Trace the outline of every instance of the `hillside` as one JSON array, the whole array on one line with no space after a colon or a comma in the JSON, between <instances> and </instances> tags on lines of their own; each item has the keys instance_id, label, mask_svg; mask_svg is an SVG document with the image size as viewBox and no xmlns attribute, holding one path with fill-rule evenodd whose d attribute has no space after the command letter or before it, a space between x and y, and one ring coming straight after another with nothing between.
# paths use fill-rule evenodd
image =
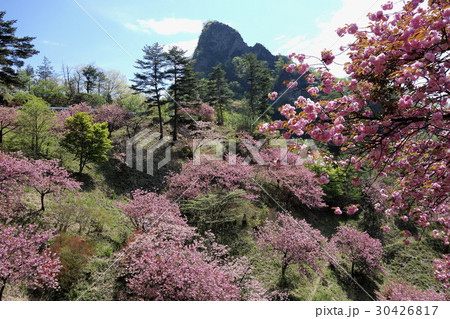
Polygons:
<instances>
[{"instance_id":1,"label":"hillside","mask_svg":"<svg viewBox=\"0 0 450 319\"><path fill-rule=\"evenodd\" d=\"M352 60L345 66L350 78L339 79L327 68L337 58L332 51L324 51L319 58L293 53L288 58L274 56L260 43L249 47L237 31L219 21L205 24L193 60L183 49L155 43L143 45L143 58L136 60L133 84L129 86L121 73L89 64L63 68L63 76L55 71L46 57L35 73L32 66L20 70L24 59L36 54L32 37L16 37L15 20L6 20L0 10L0 40L7 49L0 50L0 121L0 300L153 301L450 301L450 107L449 48L450 24L450 4L433 2L428 9L411 0L401 12L391 15L392 3L383 4L383 10L371 16L372 24L362 32L354 23L338 30L355 38L346 50ZM407 306L408 315L424 315L424 305ZM397 305L382 308L397 316Z\"/></svg>"},{"instance_id":2,"label":"hillside","mask_svg":"<svg viewBox=\"0 0 450 319\"><path fill-rule=\"evenodd\" d=\"M238 31L223 23L216 21L212 21L205 24L198 41L198 43L193 55L195 61L194 70L200 73L200 77L207 77L212 71L213 67L221 64L226 73L226 78L228 82L238 82L241 88L237 90L238 95L248 90L249 86L245 79L238 76L235 66L233 64L233 58L245 56L245 54L252 53L256 55L258 60L264 61L272 73L273 80L272 85L272 90L282 90L286 87L282 82L291 80L291 76L285 72L282 71L281 67L284 63L288 63L289 59L285 56L272 54L264 45L260 43L250 46L246 43ZM305 80L300 80L298 87L290 92L286 98L293 97L294 95L305 94L305 88L308 86ZM280 65L276 65L277 60L283 61Z\"/></svg>"}]
</instances>

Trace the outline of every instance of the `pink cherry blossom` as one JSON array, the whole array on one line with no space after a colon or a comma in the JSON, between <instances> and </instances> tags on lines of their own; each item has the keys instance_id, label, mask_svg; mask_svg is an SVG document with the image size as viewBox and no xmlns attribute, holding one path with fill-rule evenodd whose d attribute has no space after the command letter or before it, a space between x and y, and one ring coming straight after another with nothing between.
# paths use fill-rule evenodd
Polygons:
<instances>
[{"instance_id":1,"label":"pink cherry blossom","mask_svg":"<svg viewBox=\"0 0 450 319\"><path fill-rule=\"evenodd\" d=\"M400 282L394 281L387 285L383 286L379 292L376 292L379 301L445 301L446 299L444 293L438 293L432 289L422 290L416 288L410 285L405 282Z\"/></svg>"},{"instance_id":2,"label":"pink cherry blossom","mask_svg":"<svg viewBox=\"0 0 450 319\"><path fill-rule=\"evenodd\" d=\"M62 267L57 257L49 251L48 241L55 236L50 232L38 232L36 225L30 225L26 227L20 226L16 227L0 225L0 301L6 285L6 284L13 285L19 283L31 288L47 287L57 289L58 285L57 275Z\"/></svg>"},{"instance_id":3,"label":"pink cherry blossom","mask_svg":"<svg viewBox=\"0 0 450 319\"><path fill-rule=\"evenodd\" d=\"M328 246L329 251L337 252L339 256L337 259L332 259L333 263L350 263L350 266L352 277L355 273L356 269L363 273L374 276L383 271L383 267L381 263L381 259L383 254L382 245L379 240L371 237L365 232L361 232L351 226L339 226L337 232L332 237Z\"/></svg>"},{"instance_id":4,"label":"pink cherry blossom","mask_svg":"<svg viewBox=\"0 0 450 319\"><path fill-rule=\"evenodd\" d=\"M329 177L326 173L322 173L318 179L318 183L321 184L328 184L330 180L329 181Z\"/></svg>"},{"instance_id":5,"label":"pink cherry blossom","mask_svg":"<svg viewBox=\"0 0 450 319\"><path fill-rule=\"evenodd\" d=\"M274 100L277 98L278 94L277 92L273 92L268 94L269 99L273 101Z\"/></svg>"},{"instance_id":6,"label":"pink cherry blossom","mask_svg":"<svg viewBox=\"0 0 450 319\"><path fill-rule=\"evenodd\" d=\"M287 267L292 264L296 264L300 272L305 275L309 274L310 269L317 273L321 271L320 262L326 259L326 255L320 246L326 242L326 238L321 235L319 230L315 229L304 220L296 220L291 215L285 214L279 214L276 221L266 220L265 226L259 228L256 232L256 238L260 246L271 251L281 258L281 277L285 277Z\"/></svg>"},{"instance_id":7,"label":"pink cherry blossom","mask_svg":"<svg viewBox=\"0 0 450 319\"><path fill-rule=\"evenodd\" d=\"M335 57L331 51L324 50L321 54L322 54L322 61L327 65L328 65L334 62Z\"/></svg>"},{"instance_id":8,"label":"pink cherry blossom","mask_svg":"<svg viewBox=\"0 0 450 319\"><path fill-rule=\"evenodd\" d=\"M347 210L347 214L351 215L355 214L358 210L357 206L353 205L352 205L348 207Z\"/></svg>"}]
</instances>

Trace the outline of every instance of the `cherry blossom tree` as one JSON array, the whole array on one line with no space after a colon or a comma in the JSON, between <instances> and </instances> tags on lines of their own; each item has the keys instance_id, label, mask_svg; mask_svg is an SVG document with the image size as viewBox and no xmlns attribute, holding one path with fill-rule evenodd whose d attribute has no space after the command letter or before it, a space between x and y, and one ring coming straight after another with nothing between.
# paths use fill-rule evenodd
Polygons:
<instances>
[{"instance_id":1,"label":"cherry blossom tree","mask_svg":"<svg viewBox=\"0 0 450 319\"><path fill-rule=\"evenodd\" d=\"M216 262L206 262L202 253L197 250L196 244L184 246L178 241L170 240L163 240L152 234L146 234L136 235L135 239L128 245L126 253L121 262L122 275L129 290L129 299L156 300L239 300L239 290L233 283L233 277L223 272Z\"/></svg>"},{"instance_id":2,"label":"cherry blossom tree","mask_svg":"<svg viewBox=\"0 0 450 319\"><path fill-rule=\"evenodd\" d=\"M446 299L445 294L436 292L432 289L422 290L416 288L410 285L405 282L399 282L395 281L391 283L382 287L381 291L376 292L378 300L385 301L445 301Z\"/></svg>"},{"instance_id":3,"label":"cherry blossom tree","mask_svg":"<svg viewBox=\"0 0 450 319\"><path fill-rule=\"evenodd\" d=\"M194 236L194 228L190 227L181 215L178 205L169 201L165 195L158 195L154 193L141 190L137 190L132 193L132 199L127 203L118 203L118 205L123 211L125 215L129 217L131 222L137 231L168 236L173 240L179 240L183 241Z\"/></svg>"},{"instance_id":4,"label":"cherry blossom tree","mask_svg":"<svg viewBox=\"0 0 450 319\"><path fill-rule=\"evenodd\" d=\"M434 261L434 263L433 267L435 271L435 276L437 281L441 282L444 288L446 289L450 289L450 254L442 255L442 259L438 259Z\"/></svg>"},{"instance_id":5,"label":"cherry blossom tree","mask_svg":"<svg viewBox=\"0 0 450 319\"><path fill-rule=\"evenodd\" d=\"M192 115L197 116L200 120L209 122L213 121L216 115L216 112L214 108L208 104L204 103L200 101L195 101L197 102L192 102L184 103L188 105L188 107L184 107L180 109L184 113Z\"/></svg>"},{"instance_id":6,"label":"cherry blossom tree","mask_svg":"<svg viewBox=\"0 0 450 319\"><path fill-rule=\"evenodd\" d=\"M278 192L285 195L289 198L293 195L299 202L309 207L324 207L325 205L322 198L325 194L319 184L328 182L322 177L316 178L315 174L299 163L303 163L299 155L287 150L284 155L279 148L265 148L260 153L261 157L268 164L259 167L259 171L263 179L274 184L278 187Z\"/></svg>"},{"instance_id":7,"label":"cherry blossom tree","mask_svg":"<svg viewBox=\"0 0 450 319\"><path fill-rule=\"evenodd\" d=\"M289 265L297 264L300 272L308 277L310 269L317 273L321 273L321 261L325 260L326 256L322 248L326 242L326 238L322 236L319 230L315 229L304 220L297 220L290 215L286 214L279 214L275 221L266 220L266 224L257 230L255 234L258 243L262 248L270 250L281 257L281 279L285 280L286 271Z\"/></svg>"},{"instance_id":8,"label":"cherry blossom tree","mask_svg":"<svg viewBox=\"0 0 450 319\"><path fill-rule=\"evenodd\" d=\"M0 219L6 223L18 215L23 215L24 211L22 202L25 186L33 180L34 173L33 166L30 160L20 155L22 154L7 154L0 151Z\"/></svg>"},{"instance_id":9,"label":"cherry blossom tree","mask_svg":"<svg viewBox=\"0 0 450 319\"><path fill-rule=\"evenodd\" d=\"M105 122L108 124L108 128L109 134L108 138L110 138L113 131L114 131L125 125L129 117L129 113L124 109L118 105L114 104L104 105L95 113L94 117L95 121L100 123Z\"/></svg>"},{"instance_id":10,"label":"cherry blossom tree","mask_svg":"<svg viewBox=\"0 0 450 319\"><path fill-rule=\"evenodd\" d=\"M206 121L213 121L215 117L216 113L215 109L211 106L205 103L202 103L199 107L199 109L197 113L201 120Z\"/></svg>"},{"instance_id":11,"label":"cherry blossom tree","mask_svg":"<svg viewBox=\"0 0 450 319\"><path fill-rule=\"evenodd\" d=\"M66 170L58 165L58 161L54 160L31 160L18 154L7 154L0 152L0 206L3 212L0 216L7 221L24 214L26 209L23 204L24 192L27 186L34 188L40 194L41 206L40 210L45 211L44 199L46 195L52 193L59 196L65 191L75 191L80 189L80 183L71 178Z\"/></svg>"},{"instance_id":12,"label":"cherry blossom tree","mask_svg":"<svg viewBox=\"0 0 450 319\"><path fill-rule=\"evenodd\" d=\"M47 287L56 289L58 286L57 275L61 267L60 263L54 254L50 252L47 242L55 236L50 232L40 232L36 231L36 226L32 225L25 227L20 226L16 227L0 225L0 299L1 301L6 285L22 284L31 288Z\"/></svg>"},{"instance_id":13,"label":"cherry blossom tree","mask_svg":"<svg viewBox=\"0 0 450 319\"><path fill-rule=\"evenodd\" d=\"M139 190L132 192L133 198L127 203L117 204L129 218L137 231L123 252L127 257L122 261L121 274L127 284L129 295L123 298L155 300L265 300L265 291L261 284L252 274L253 269L245 257L237 258L231 255L228 247L217 243L214 234L206 231L203 237L197 233L195 228L188 226L185 219L181 216L178 205L171 203L165 196Z\"/></svg>"},{"instance_id":14,"label":"cherry blossom tree","mask_svg":"<svg viewBox=\"0 0 450 319\"><path fill-rule=\"evenodd\" d=\"M3 142L3 137L8 133L15 129L17 127L16 122L18 115L17 110L14 108L4 107L0 107L0 144L4 143Z\"/></svg>"},{"instance_id":15,"label":"cherry blossom tree","mask_svg":"<svg viewBox=\"0 0 450 319\"><path fill-rule=\"evenodd\" d=\"M229 155L225 161L220 159L208 159L202 158L203 163L199 164L192 161L184 163L180 173L170 175L168 179L168 188L167 197L170 199L192 199L204 194L208 194L214 191L220 192L224 191L228 192L237 189L241 189L252 192L257 190L252 180L253 174L253 167L244 162L243 158L233 155ZM255 199L257 196L253 194L249 194L245 196L250 199Z\"/></svg>"},{"instance_id":16,"label":"cherry blossom tree","mask_svg":"<svg viewBox=\"0 0 450 319\"><path fill-rule=\"evenodd\" d=\"M71 117L72 117L78 112L82 112L86 113L90 115L94 115L94 109L90 106L83 102L79 104L70 105L67 109L60 111L56 113L56 124L54 130L57 131L65 132L66 130L66 120Z\"/></svg>"},{"instance_id":17,"label":"cherry blossom tree","mask_svg":"<svg viewBox=\"0 0 450 319\"><path fill-rule=\"evenodd\" d=\"M274 134L276 130L282 130L285 137L293 133L298 135L307 134L317 141L331 143L342 148L349 157L344 165L351 165L357 170L363 166L376 172L381 176L388 174L397 178L396 186L384 194L390 202L385 211L390 215L407 216L423 228L436 224L441 225L439 234L445 243L449 244L449 205L450 177L448 168L450 140L450 122L449 95L450 81L448 74L450 63L448 59L450 23L450 2L441 0L429 1L427 5L420 5L424 0L410 0L405 2L401 10L394 12L392 2L385 3L380 10L367 16L372 21L366 29L353 23L337 30L338 35L351 34L355 40L343 49L347 51L350 61L344 68L350 80L337 80L330 72L327 66L333 62L334 56L330 50L322 52L322 67L317 70L318 76L314 80L314 74L307 75L307 79L311 85L308 89L311 98L299 97L293 105L286 104L280 108L281 114L286 117L286 121L261 124L260 131ZM303 54L291 54L290 58L296 62L286 67L287 72L305 74L309 67ZM341 96L330 100L321 100L321 93L326 93L337 92ZM321 83L318 87L314 85L316 79Z\"/></svg>"},{"instance_id":18,"label":"cherry blossom tree","mask_svg":"<svg viewBox=\"0 0 450 319\"><path fill-rule=\"evenodd\" d=\"M64 168L60 167L57 160L36 160L32 162L33 168L33 176L29 183L40 195L41 206L40 210L45 211L44 199L46 195L53 194L59 197L65 191L73 191L80 190L81 184L70 177L68 172Z\"/></svg>"},{"instance_id":19,"label":"cherry blossom tree","mask_svg":"<svg viewBox=\"0 0 450 319\"><path fill-rule=\"evenodd\" d=\"M198 250L202 252L204 260L209 263L216 263L221 270L234 278L233 282L238 288L240 292L240 300L267 300L266 294L267 292L260 281L253 276L253 267L246 256L238 257L232 256L230 253L231 250L228 246L217 243L215 235L212 232L208 231L195 243L198 245Z\"/></svg>"},{"instance_id":20,"label":"cherry blossom tree","mask_svg":"<svg viewBox=\"0 0 450 319\"><path fill-rule=\"evenodd\" d=\"M341 261L351 264L351 275L354 276L356 268L363 274L374 276L383 271L383 267L381 263L381 259L383 254L382 244L379 240L371 237L365 232L358 231L357 229L352 226L341 226L337 228L337 232L332 236L327 247L329 252L334 252L337 254L337 258L333 258L333 262L339 263Z\"/></svg>"}]
</instances>

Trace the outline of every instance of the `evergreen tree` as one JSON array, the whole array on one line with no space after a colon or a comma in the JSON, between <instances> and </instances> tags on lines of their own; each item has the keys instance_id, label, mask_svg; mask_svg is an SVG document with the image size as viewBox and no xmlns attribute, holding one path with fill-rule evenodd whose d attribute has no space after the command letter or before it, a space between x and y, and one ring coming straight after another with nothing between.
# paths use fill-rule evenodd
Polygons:
<instances>
[{"instance_id":1,"label":"evergreen tree","mask_svg":"<svg viewBox=\"0 0 450 319\"><path fill-rule=\"evenodd\" d=\"M231 98L232 93L228 86L226 79L226 74L222 67L220 63L217 66L213 68L213 72L211 73L209 78L208 85L207 102L216 107L218 123L219 125L223 125L224 121L224 109L229 105L231 101L230 96Z\"/></svg>"},{"instance_id":2,"label":"evergreen tree","mask_svg":"<svg viewBox=\"0 0 450 319\"><path fill-rule=\"evenodd\" d=\"M183 74L179 81L179 100L183 102L191 102L200 100L200 81L198 78L198 73L194 72L194 64L193 60L188 60L188 62L185 66L183 70Z\"/></svg>"},{"instance_id":3,"label":"evergreen tree","mask_svg":"<svg viewBox=\"0 0 450 319\"><path fill-rule=\"evenodd\" d=\"M268 105L267 98L267 93L270 91L272 80L270 76L270 70L264 61L260 61L254 53L248 53L241 57L237 57L233 59L233 63L235 66L237 73L240 78L245 78L249 85L248 98L251 115L255 116L264 112Z\"/></svg>"},{"instance_id":4,"label":"evergreen tree","mask_svg":"<svg viewBox=\"0 0 450 319\"><path fill-rule=\"evenodd\" d=\"M173 141L177 141L177 130L178 108L181 88L180 86L184 71L189 61L189 59L185 56L186 52L180 48L173 46L165 55L169 67L166 71L166 73L173 82L169 89L169 93L171 94L174 111L173 124Z\"/></svg>"},{"instance_id":5,"label":"evergreen tree","mask_svg":"<svg viewBox=\"0 0 450 319\"><path fill-rule=\"evenodd\" d=\"M53 78L54 76L54 71L52 65L51 67L51 63L47 57L44 57L43 61L41 65L37 67L37 71L38 79L41 80L47 81Z\"/></svg>"},{"instance_id":6,"label":"evergreen tree","mask_svg":"<svg viewBox=\"0 0 450 319\"><path fill-rule=\"evenodd\" d=\"M167 59L163 51L163 47L156 43L151 46L146 45L143 50L144 56L142 60L136 60L136 68L142 71L139 73L135 73L135 78L132 80L135 84L131 86L136 91L147 95L149 107L157 105L158 110L160 133L160 138L163 139L163 121L161 108L162 106L162 96L164 89L164 85L168 75L165 71L167 64Z\"/></svg>"},{"instance_id":7,"label":"evergreen tree","mask_svg":"<svg viewBox=\"0 0 450 319\"><path fill-rule=\"evenodd\" d=\"M94 89L98 81L102 74L102 73L98 68L93 65L88 65L83 68L81 72L85 79L85 83L86 93L91 93Z\"/></svg>"},{"instance_id":8,"label":"evergreen tree","mask_svg":"<svg viewBox=\"0 0 450 319\"><path fill-rule=\"evenodd\" d=\"M16 27L13 26L17 20L4 20L5 11L0 11L0 84L10 87L19 86L22 84L16 68L21 68L24 64L23 60L28 58L40 52L36 50L35 51L34 46L31 42L35 37L15 37Z\"/></svg>"}]
</instances>

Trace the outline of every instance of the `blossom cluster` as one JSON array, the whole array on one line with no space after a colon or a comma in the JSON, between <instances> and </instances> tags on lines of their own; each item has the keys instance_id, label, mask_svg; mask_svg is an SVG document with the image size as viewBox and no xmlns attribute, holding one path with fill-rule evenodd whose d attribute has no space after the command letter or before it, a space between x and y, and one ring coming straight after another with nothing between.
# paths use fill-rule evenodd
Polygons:
<instances>
[{"instance_id":1,"label":"blossom cluster","mask_svg":"<svg viewBox=\"0 0 450 319\"><path fill-rule=\"evenodd\" d=\"M448 75L450 64L448 60L450 28L450 4L446 1L434 1L425 6L422 0L409 0L399 12L392 12L392 2L385 3L379 11L369 14L371 22L367 28L362 28L355 24L351 24L337 30L338 35L350 34L356 39L347 47L350 60L344 68L350 80L336 80L326 67L332 60L332 52L326 50L322 52L322 59L325 67L307 75L306 79L311 85L307 90L310 97L300 96L293 105L286 104L280 108L280 113L285 117L286 121L260 124L259 129L261 133L276 134L276 130L281 130L284 136L308 134L315 140L342 147L349 158L338 163L343 166L351 165L356 171L364 167L378 172L377 176L389 175L398 176L396 186L382 195L389 203L384 206L386 214L395 215L412 220L422 227L429 227L433 225L439 229L434 235L442 238L446 245L450 242L449 202L450 178L448 168L450 141L450 110L449 105L450 79ZM301 56L300 62L293 63L286 68L287 73L304 69L306 57L294 53L292 59ZM322 100L323 95L339 91L340 97Z\"/></svg>"}]
</instances>

